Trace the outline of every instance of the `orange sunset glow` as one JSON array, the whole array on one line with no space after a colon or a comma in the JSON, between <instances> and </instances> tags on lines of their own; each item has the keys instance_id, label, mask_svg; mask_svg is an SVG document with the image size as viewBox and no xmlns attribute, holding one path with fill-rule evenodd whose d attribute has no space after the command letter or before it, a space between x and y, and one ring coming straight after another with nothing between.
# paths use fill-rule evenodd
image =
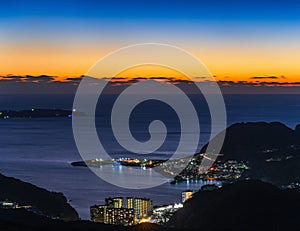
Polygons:
<instances>
[{"instance_id":1,"label":"orange sunset glow","mask_svg":"<svg viewBox=\"0 0 300 231\"><path fill-rule=\"evenodd\" d=\"M287 86L297 85L300 80L300 48L299 41L300 37L298 21L275 19L261 19L260 21L247 19L235 20L223 20L206 15L204 19L194 18L189 14L185 14L186 19L171 21L163 17L158 20L153 20L146 18L139 20L133 20L129 18L102 18L98 16L85 18L67 17L63 18L55 16L49 17L37 16L37 18L24 15L20 19L16 16L12 15L1 22L0 30L5 36L0 37L0 76L14 75L21 76L31 75L35 76L46 75L52 77L51 81L65 81L69 78L79 77L86 74L97 62L107 55L121 48L131 45L152 42L172 45L187 51L205 65L211 74L217 81L257 83L268 83ZM140 77L168 77L186 79L184 75L168 68L157 68L145 66L123 71L117 77L135 78Z\"/></svg>"},{"instance_id":2,"label":"orange sunset glow","mask_svg":"<svg viewBox=\"0 0 300 231\"><path fill-rule=\"evenodd\" d=\"M300 67L298 64L300 49L296 50L279 48L274 51L266 51L266 49L256 50L246 48L241 50L228 48L222 49L188 50L206 65L211 73L217 80L236 81L254 81L249 78L256 76L283 76L277 79L279 82L296 81L300 81ZM2 60L1 69L1 75L13 74L18 75L24 75L28 74L35 75L45 74L49 75L56 76L58 80L62 80L67 76L80 76L85 74L96 62L107 54L117 48L113 46L103 48L98 44L99 49L93 49L93 47L84 46L79 48L74 45L67 45L63 47L47 45L43 47L18 47L9 46L2 49L1 60ZM120 76L141 77L148 77L159 76L183 78L185 77L171 69L161 68L151 68L143 66L143 67L131 69L120 74ZM265 78L266 81L272 81Z\"/></svg>"}]
</instances>

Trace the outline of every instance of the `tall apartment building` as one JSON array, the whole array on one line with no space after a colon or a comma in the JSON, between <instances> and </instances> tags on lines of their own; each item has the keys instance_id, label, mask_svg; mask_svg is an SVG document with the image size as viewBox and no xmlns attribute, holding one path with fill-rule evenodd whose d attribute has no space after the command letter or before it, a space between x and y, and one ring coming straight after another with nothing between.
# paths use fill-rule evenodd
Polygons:
<instances>
[{"instance_id":1,"label":"tall apartment building","mask_svg":"<svg viewBox=\"0 0 300 231\"><path fill-rule=\"evenodd\" d=\"M151 200L147 198L142 198L126 197L126 204L124 208L123 203L124 202L122 197L118 197L112 198L110 197L105 199L105 205L95 205L90 207L90 217L91 221L95 222L99 222L109 224L122 225L126 226L135 224L136 220L147 217L151 215L153 210L153 205Z\"/></svg>"},{"instance_id":2,"label":"tall apartment building","mask_svg":"<svg viewBox=\"0 0 300 231\"><path fill-rule=\"evenodd\" d=\"M135 211L136 218L138 218L147 217L151 215L153 210L153 205L151 200L147 198L141 198L127 197L126 200L126 207L129 208L133 208Z\"/></svg>"},{"instance_id":3,"label":"tall apartment building","mask_svg":"<svg viewBox=\"0 0 300 231\"><path fill-rule=\"evenodd\" d=\"M90 217L91 221L96 222L104 223L107 224L122 225L127 226L134 225L135 223L135 211L134 209L120 208L113 208L106 205L95 205L90 207Z\"/></svg>"},{"instance_id":4,"label":"tall apartment building","mask_svg":"<svg viewBox=\"0 0 300 231\"><path fill-rule=\"evenodd\" d=\"M107 207L116 208L121 208L125 207L123 205L123 198L121 197L113 197L115 198L108 197L110 198L106 198L105 201L105 205L109 206Z\"/></svg>"}]
</instances>

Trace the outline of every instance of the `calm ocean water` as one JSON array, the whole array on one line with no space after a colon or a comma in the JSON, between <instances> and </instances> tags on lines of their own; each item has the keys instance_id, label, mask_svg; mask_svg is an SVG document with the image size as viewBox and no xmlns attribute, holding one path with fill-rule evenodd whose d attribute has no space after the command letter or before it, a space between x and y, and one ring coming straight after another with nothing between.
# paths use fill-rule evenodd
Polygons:
<instances>
[{"instance_id":1,"label":"calm ocean water","mask_svg":"<svg viewBox=\"0 0 300 231\"><path fill-rule=\"evenodd\" d=\"M88 168L71 166L70 162L81 160L73 138L71 123L71 118L40 118L38 119L16 119L0 120L0 153L1 157L0 166L0 172L6 175L16 177L53 191L63 192L83 219L89 219L89 206L98 203L103 203L106 196L140 196L152 198L155 205L181 201L181 191L188 189L199 189L203 182L193 182L174 185L166 184L154 188L142 190L132 190L120 188L105 182L93 174ZM225 95L228 125L236 122L257 121L280 121L293 128L300 122L300 95ZM173 111L169 108L163 109L165 105L160 105L155 102L148 102L144 105L147 110L137 108L131 123L135 137L140 140L147 140L149 135L147 131L147 123L153 119L165 119L168 130L168 137L162 148L155 152L151 157L165 158L171 155L176 148L180 133L177 116L172 116ZM73 96L68 95L46 95L37 97L20 95L0 95L0 109L56 108L71 109ZM105 143L105 147L110 154L116 157L125 155L130 156L137 156L132 153L125 152L123 148L116 143L111 132L111 128L107 125L109 121L105 111L105 114L97 113L97 126L100 140ZM201 137L198 149L209 139L210 123L209 114L201 110L206 107L201 100L194 105L201 111L200 119ZM110 102L109 97L104 102ZM119 167L115 167L117 172Z\"/></svg>"}]
</instances>

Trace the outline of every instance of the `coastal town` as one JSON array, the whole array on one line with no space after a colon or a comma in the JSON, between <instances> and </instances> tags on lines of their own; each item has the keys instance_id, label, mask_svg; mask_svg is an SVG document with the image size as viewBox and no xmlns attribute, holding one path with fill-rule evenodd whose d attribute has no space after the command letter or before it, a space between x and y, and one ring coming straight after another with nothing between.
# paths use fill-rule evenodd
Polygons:
<instances>
[{"instance_id":1,"label":"coastal town","mask_svg":"<svg viewBox=\"0 0 300 231\"><path fill-rule=\"evenodd\" d=\"M90 207L90 220L93 222L100 223L117 225L130 226L137 224L148 222L148 223L163 224L169 221L172 216L180 209L183 208L183 204L187 201L193 197L193 190L186 190L181 193L181 200L179 203L175 202L175 203L156 206L153 206L153 201L149 198L125 197L127 198L119 197L113 197L105 198L105 204L101 205L94 205ZM212 191L218 189L219 187L213 184L202 185L200 191Z\"/></svg>"},{"instance_id":2,"label":"coastal town","mask_svg":"<svg viewBox=\"0 0 300 231\"><path fill-rule=\"evenodd\" d=\"M105 204L99 205L94 205L90 207L90 220L93 222L109 224L129 226L141 223L148 222L158 224L163 224L169 221L176 211L182 208L184 203L193 197L193 190L186 190L181 193L181 199L179 203L178 202L162 205L153 206L153 202L150 198L120 197L110 197L105 199ZM239 179L246 170L251 168L244 163L233 160L225 161L218 161L204 173L199 173L199 164L195 156L189 163L185 170L171 181L172 184L177 184L183 181L193 181L204 180L204 185L198 190L203 191L212 191L221 188L223 183L231 183ZM149 163L156 162L156 166L165 164L162 162L157 162L146 159L143 160L126 158L122 158L118 159L114 159L112 164L118 164L137 167L154 167L149 165ZM85 166L96 167L106 162L98 159L87 161ZM215 182L221 182L218 184Z\"/></svg>"}]
</instances>

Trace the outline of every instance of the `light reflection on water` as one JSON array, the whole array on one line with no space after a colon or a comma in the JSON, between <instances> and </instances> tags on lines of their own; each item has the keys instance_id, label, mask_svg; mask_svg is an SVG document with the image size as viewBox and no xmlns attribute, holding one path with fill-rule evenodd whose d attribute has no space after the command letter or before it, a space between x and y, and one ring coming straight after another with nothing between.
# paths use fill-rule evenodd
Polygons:
<instances>
[{"instance_id":1,"label":"light reflection on water","mask_svg":"<svg viewBox=\"0 0 300 231\"><path fill-rule=\"evenodd\" d=\"M172 185L167 183L155 188L140 190L131 190L117 187L101 180L86 167L72 167L70 162L82 160L74 143L70 118L45 118L41 119L18 119L0 120L0 173L16 177L52 191L58 191L64 193L83 219L89 219L89 205L104 203L105 197L114 196L129 196L148 197L153 199L155 205L177 202L181 202L181 192L188 189L197 190L204 184L214 182L192 181ZM250 121L280 121L293 128L300 122L300 107L294 105L299 105L300 95L225 95L225 99L228 116L228 124ZM39 97L31 96L0 97L0 109L26 109L35 107L48 108L72 108L72 97L50 95L46 100L44 96ZM154 155L153 158L169 156L173 143L172 136L176 137L176 132L172 132L169 146ZM122 155L122 151L111 142L107 146L116 158ZM209 126L206 126L204 120L204 126L201 126L201 131L205 135ZM114 168L115 172L124 173L124 167ZM150 170L145 170L150 175L154 173ZM130 175L130 168L128 169Z\"/></svg>"}]
</instances>

